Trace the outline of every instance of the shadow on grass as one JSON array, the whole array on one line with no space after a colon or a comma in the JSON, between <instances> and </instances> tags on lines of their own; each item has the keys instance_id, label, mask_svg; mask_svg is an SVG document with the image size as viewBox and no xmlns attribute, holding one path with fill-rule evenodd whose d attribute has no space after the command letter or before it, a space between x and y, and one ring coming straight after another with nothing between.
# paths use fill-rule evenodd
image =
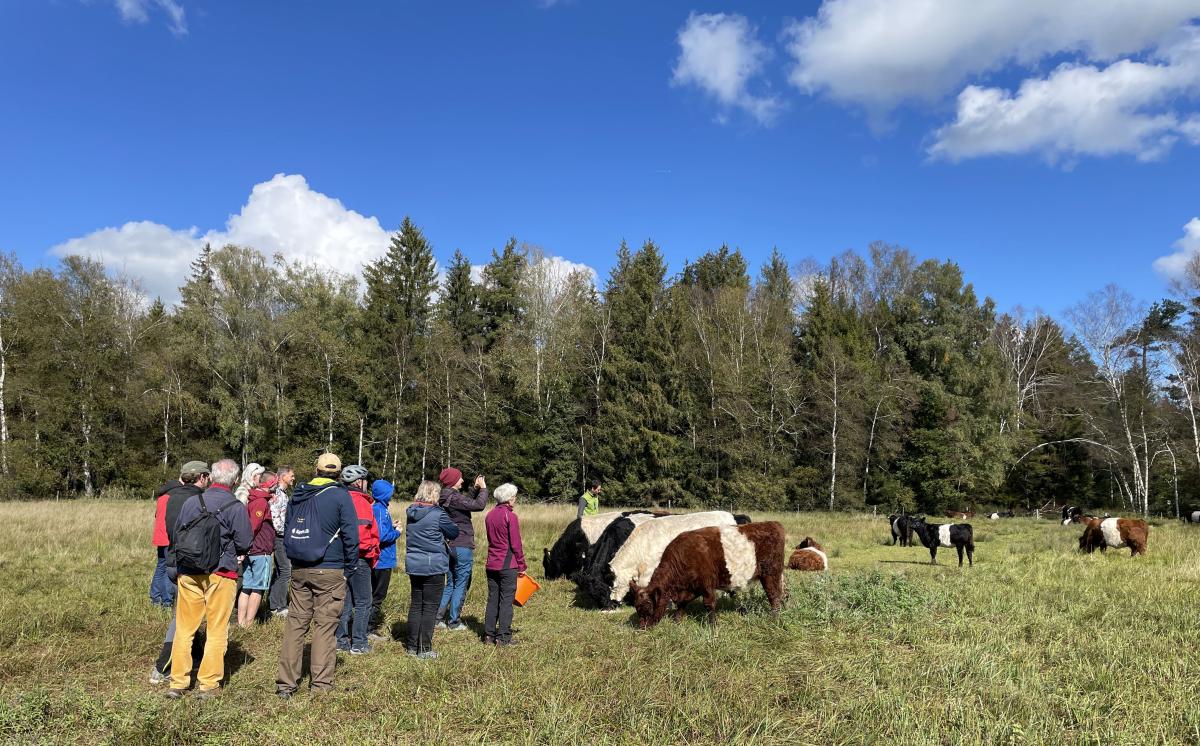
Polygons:
<instances>
[{"instance_id":1,"label":"shadow on grass","mask_svg":"<svg viewBox=\"0 0 1200 746\"><path fill-rule=\"evenodd\" d=\"M882 564L901 564L916 565L926 567L935 567L939 565L934 565L927 561L901 560L877 560Z\"/></svg>"}]
</instances>

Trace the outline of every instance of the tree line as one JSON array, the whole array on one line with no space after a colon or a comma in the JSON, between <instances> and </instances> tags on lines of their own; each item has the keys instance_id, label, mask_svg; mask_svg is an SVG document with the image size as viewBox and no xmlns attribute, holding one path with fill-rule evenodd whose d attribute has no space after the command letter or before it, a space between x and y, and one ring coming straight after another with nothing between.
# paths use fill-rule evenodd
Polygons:
<instances>
[{"instance_id":1,"label":"tree line","mask_svg":"<svg viewBox=\"0 0 1200 746\"><path fill-rule=\"evenodd\" d=\"M14 257L0 257L0 498L146 494L190 459L230 455L242 462L309 464L325 448L409 489L447 464L514 482L535 499L570 500L591 477L604 481L608 503L772 509L1022 509L1067 503L1173 515L1200 484L1200 300L1200 267L1192 266L1172 297L1143 308L1115 285L1091 294L1058 321L1041 312L997 312L950 261L919 261L905 249L881 243L825 262L790 265L778 251L753 273L741 253L722 245L671 274L657 245L618 246L615 267L596 287L585 272L567 272L535 248L510 239L477 274L459 251L440 276L431 246L418 227L405 218L385 254L356 277L235 246L203 248L170 309L93 260L70 256L57 268L23 269Z\"/></svg>"}]
</instances>

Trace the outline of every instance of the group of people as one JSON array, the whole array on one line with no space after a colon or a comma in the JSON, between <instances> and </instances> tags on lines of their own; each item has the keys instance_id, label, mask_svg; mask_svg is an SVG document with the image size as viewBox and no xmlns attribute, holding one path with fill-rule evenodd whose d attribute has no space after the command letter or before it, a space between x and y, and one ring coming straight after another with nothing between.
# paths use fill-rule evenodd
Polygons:
<instances>
[{"instance_id":1,"label":"group of people","mask_svg":"<svg viewBox=\"0 0 1200 746\"><path fill-rule=\"evenodd\" d=\"M197 697L207 698L219 693L230 623L255 624L265 595L272 614L285 619L275 692L285 700L295 694L301 682L304 644L311 630L310 687L318 692L333 688L337 652L360 655L372 652L370 642L391 638L382 632L383 606L398 559L398 541L405 537L405 569L411 588L405 644L407 654L421 660L438 657L432 646L435 628L466 630L460 615L471 580L476 545L471 514L485 510L489 497L485 478L477 476L466 491L461 471L448 466L436 481L421 481L400 527L394 523L388 507L396 488L386 480L373 478L361 464L343 466L337 456L326 452L316 459L313 478L299 484L290 466L271 472L253 462L243 469L232 459L184 463L178 480L162 486L157 499L153 536L158 558L150 589L151 601L174 609L163 646L151 674L151 683L170 682L167 697L178 700L190 689L194 643L203 624L207 628L197 675ZM515 505L518 489L507 482L494 490L495 506L485 516L488 596L482 641L499 646L512 645L513 604L518 578L527 568Z\"/></svg>"}]
</instances>

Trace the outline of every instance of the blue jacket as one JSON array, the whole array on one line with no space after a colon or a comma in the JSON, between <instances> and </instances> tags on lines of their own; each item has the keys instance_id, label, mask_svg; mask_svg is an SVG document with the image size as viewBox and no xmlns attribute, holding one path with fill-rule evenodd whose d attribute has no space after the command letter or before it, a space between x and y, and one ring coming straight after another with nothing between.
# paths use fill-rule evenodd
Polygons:
<instances>
[{"instance_id":1,"label":"blue jacket","mask_svg":"<svg viewBox=\"0 0 1200 746\"><path fill-rule=\"evenodd\" d=\"M289 501L285 527L285 538L291 529L295 512L294 507L310 499L316 499L321 530L323 536L335 537L328 545L323 560L315 564L307 564L293 559L293 566L301 568L342 569L348 574L356 569L359 558L359 541L358 520L352 499L344 486L327 478L316 478L308 482L296 486Z\"/></svg>"},{"instance_id":2,"label":"blue jacket","mask_svg":"<svg viewBox=\"0 0 1200 746\"><path fill-rule=\"evenodd\" d=\"M396 543L402 532L396 528L389 512L388 507L394 490L391 484L383 480L376 480L372 486L372 493L374 500L372 508L378 528L380 540L380 554L374 569L393 569L397 567L397 560Z\"/></svg>"},{"instance_id":3,"label":"blue jacket","mask_svg":"<svg viewBox=\"0 0 1200 746\"><path fill-rule=\"evenodd\" d=\"M236 573L238 569L238 555L243 555L248 551L253 537L247 510L234 496L229 487L222 485L212 485L202 493L207 511L217 513L217 520L221 527L221 557L215 572ZM195 494L186 500L180 509L172 537L178 537L178 529L201 515L200 494ZM199 570L181 565L177 568L179 575L200 574Z\"/></svg>"},{"instance_id":4,"label":"blue jacket","mask_svg":"<svg viewBox=\"0 0 1200 746\"><path fill-rule=\"evenodd\" d=\"M408 575L425 576L444 574L449 571L449 557L446 545L446 540L455 538L459 532L458 528L442 508L436 505L415 503L406 510L407 527L405 568Z\"/></svg>"}]
</instances>

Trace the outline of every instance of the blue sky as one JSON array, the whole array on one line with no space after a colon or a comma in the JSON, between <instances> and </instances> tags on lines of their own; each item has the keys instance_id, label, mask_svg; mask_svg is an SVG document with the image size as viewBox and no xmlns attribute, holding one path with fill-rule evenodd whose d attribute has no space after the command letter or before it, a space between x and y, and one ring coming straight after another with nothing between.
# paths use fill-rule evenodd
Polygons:
<instances>
[{"instance_id":1,"label":"blue sky","mask_svg":"<svg viewBox=\"0 0 1200 746\"><path fill-rule=\"evenodd\" d=\"M1018 303L1056 313L1111 281L1150 301L1167 291L1152 262L1176 249L1200 252L1200 221L1186 238L1184 225L1200 214L1198 169L1200 54L1190 26L1200 14L1197 0L1118 2L1105 18L1064 1L1060 18L1039 21L1029 0L979 0L998 14L982 25L946 6L937 19L889 18L874 0L734 4L581 0L455 3L369 2L244 3L191 0L18 0L0 4L0 246L30 265L53 264L64 250L88 251L140 276L151 290L172 286L195 241L227 237L355 271L407 214L426 230L442 263L458 248L480 263L511 234L606 276L619 241L656 240L674 268L726 242L757 264L777 245L790 260L821 259L878 239L961 264L970 282L1005 308ZM913 0L895 0L889 12L904 12Z\"/></svg>"}]
</instances>

